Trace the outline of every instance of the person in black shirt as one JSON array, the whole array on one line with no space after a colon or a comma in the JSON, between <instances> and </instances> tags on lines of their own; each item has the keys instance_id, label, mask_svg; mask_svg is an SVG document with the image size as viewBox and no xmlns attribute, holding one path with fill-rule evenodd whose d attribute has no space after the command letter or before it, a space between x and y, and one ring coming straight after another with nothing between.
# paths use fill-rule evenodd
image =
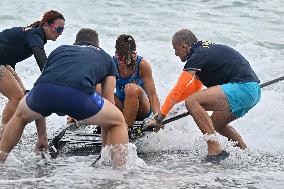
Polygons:
<instances>
[{"instance_id":1,"label":"person in black shirt","mask_svg":"<svg viewBox=\"0 0 284 189\"><path fill-rule=\"evenodd\" d=\"M77 120L81 123L91 125L99 125L102 129L102 135L103 145L113 145L113 154L114 166L120 167L126 162L127 148L122 146L128 144L128 133L126 124L123 115L120 111L114 104L114 91L116 80L118 73L116 66L112 62L112 57L99 47L98 38L96 31L89 29L81 29L76 36L76 40L74 45L62 45L51 52L45 65L42 73L29 93L20 102L14 115L5 128L2 139L0 142L0 162L5 160L7 155L18 142L27 123L36 120L41 119L55 113L59 115L67 115ZM102 98L96 91L96 85L101 83L102 89ZM46 133L46 129L41 127L37 129L39 133ZM46 146L48 140L41 139L42 143L39 145Z\"/></svg>"},{"instance_id":2,"label":"person in black shirt","mask_svg":"<svg viewBox=\"0 0 284 189\"><path fill-rule=\"evenodd\" d=\"M41 71L47 59L44 47L48 39L54 41L62 34L65 24L65 20L62 14L56 11L51 10L44 14L42 20L34 23L27 27L14 27L9 29L3 30L0 34L0 92L8 98L8 102L3 111L2 116L2 125L0 131L0 138L2 133L5 126L14 114L18 104L26 92L26 90L21 80L15 71L15 65L20 62L34 55L37 63ZM37 127L45 127L45 119L36 120Z\"/></svg>"},{"instance_id":3,"label":"person in black shirt","mask_svg":"<svg viewBox=\"0 0 284 189\"><path fill-rule=\"evenodd\" d=\"M229 155L226 151L222 151L215 135L215 130L230 140L235 141L237 146L243 149L247 147L239 134L228 124L233 121L244 115L259 102L261 94L259 80L246 59L237 51L225 45L214 44L206 42L198 41L194 34L189 29L184 29L175 33L172 39L172 43L176 56L180 57L181 61L186 63L179 79L176 85L167 97L159 113L150 120L148 126L156 126L158 129L162 127L161 123L173 106L177 103L184 100L187 108L199 128L204 135L208 145L208 155L206 159L209 161L218 161L224 159ZM210 117L206 111L214 111ZM208 89L201 90L203 85Z\"/></svg>"}]
</instances>

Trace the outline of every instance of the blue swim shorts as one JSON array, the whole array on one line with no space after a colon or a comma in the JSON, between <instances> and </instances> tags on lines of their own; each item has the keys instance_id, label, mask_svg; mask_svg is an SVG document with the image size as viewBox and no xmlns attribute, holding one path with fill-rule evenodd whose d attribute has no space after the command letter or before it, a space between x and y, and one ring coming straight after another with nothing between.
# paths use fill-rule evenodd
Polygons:
<instances>
[{"instance_id":1,"label":"blue swim shorts","mask_svg":"<svg viewBox=\"0 0 284 189\"><path fill-rule=\"evenodd\" d=\"M26 102L29 108L34 111L46 117L53 113L57 113L59 115L68 115L77 120L82 120L90 117L94 115L99 112L102 108L104 104L104 100L99 94L95 93L91 95L81 90L72 87L53 84L47 83L37 83L27 95Z\"/></svg>"},{"instance_id":2,"label":"blue swim shorts","mask_svg":"<svg viewBox=\"0 0 284 189\"><path fill-rule=\"evenodd\" d=\"M243 116L252 108L258 103L261 97L261 89L259 83L255 82L247 82L243 83L229 83L221 85L221 87L225 94L228 100L231 110L232 113L238 118Z\"/></svg>"}]
</instances>

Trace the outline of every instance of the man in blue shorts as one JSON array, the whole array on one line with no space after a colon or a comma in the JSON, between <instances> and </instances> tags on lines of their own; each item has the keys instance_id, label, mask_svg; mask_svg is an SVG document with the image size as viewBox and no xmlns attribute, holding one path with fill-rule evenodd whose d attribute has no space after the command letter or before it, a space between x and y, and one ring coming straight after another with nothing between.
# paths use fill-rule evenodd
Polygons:
<instances>
[{"instance_id":1,"label":"man in blue shorts","mask_svg":"<svg viewBox=\"0 0 284 189\"><path fill-rule=\"evenodd\" d=\"M115 148L112 156L115 166L120 166L126 162L125 152L119 152L117 148L121 149L123 148L120 144L128 144L128 134L127 129L123 115L114 105L114 91L116 80L118 74L116 66L112 63L112 59L104 50L99 47L98 35L96 31L89 29L81 29L76 36L76 40L74 45L63 45L54 50L48 58L47 62L41 75L36 82L33 88L20 102L16 112L5 128L2 139L0 143L0 161L5 161L6 157L18 142L27 123L50 115L54 113L61 115L67 115L86 124L97 125L101 125L104 145L113 145ZM98 83L102 84L102 97L96 93L95 88ZM38 137L46 136L46 128L38 128ZM42 141L37 147L48 148L47 140L40 139L37 141Z\"/></svg>"},{"instance_id":2,"label":"man in blue shorts","mask_svg":"<svg viewBox=\"0 0 284 189\"><path fill-rule=\"evenodd\" d=\"M176 56L180 57L181 61L186 63L182 73L176 85L167 97L159 113L155 115L148 125L158 127L158 129L162 127L161 123L173 106L178 102L185 100L186 107L201 131L205 136L208 146L208 155L206 159L209 161L219 161L225 158L229 155L226 151L222 151L215 135L215 130L230 140L235 141L237 146L243 149L246 148L246 145L237 131L227 124L243 116L253 107L259 102L261 94L259 80L246 59L237 51L225 45L213 44L206 42L198 41L194 34L189 29L183 29L173 34L172 43ZM214 111L210 117L206 111ZM201 90L203 84L207 89Z\"/></svg>"}]
</instances>

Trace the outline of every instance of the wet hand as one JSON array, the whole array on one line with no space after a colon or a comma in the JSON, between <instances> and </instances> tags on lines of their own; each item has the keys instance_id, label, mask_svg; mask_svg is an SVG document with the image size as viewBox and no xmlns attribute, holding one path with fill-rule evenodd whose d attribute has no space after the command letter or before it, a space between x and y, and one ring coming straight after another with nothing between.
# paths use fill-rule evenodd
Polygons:
<instances>
[{"instance_id":1,"label":"wet hand","mask_svg":"<svg viewBox=\"0 0 284 189\"><path fill-rule=\"evenodd\" d=\"M67 124L72 125L70 124L74 124L78 127L80 127L79 121L77 121L77 120L73 118L68 116L67 119Z\"/></svg>"},{"instance_id":2,"label":"wet hand","mask_svg":"<svg viewBox=\"0 0 284 189\"><path fill-rule=\"evenodd\" d=\"M157 132L162 128L163 129L164 129L164 125L162 123L163 120L165 116L164 116L159 113L157 114L155 114L149 121L148 120L147 127L154 127L154 131Z\"/></svg>"},{"instance_id":3,"label":"wet hand","mask_svg":"<svg viewBox=\"0 0 284 189\"><path fill-rule=\"evenodd\" d=\"M47 135L43 135L45 136L38 137L38 139L35 147L35 151L37 155L38 155L40 151L44 150L46 153L48 150L48 142Z\"/></svg>"}]
</instances>

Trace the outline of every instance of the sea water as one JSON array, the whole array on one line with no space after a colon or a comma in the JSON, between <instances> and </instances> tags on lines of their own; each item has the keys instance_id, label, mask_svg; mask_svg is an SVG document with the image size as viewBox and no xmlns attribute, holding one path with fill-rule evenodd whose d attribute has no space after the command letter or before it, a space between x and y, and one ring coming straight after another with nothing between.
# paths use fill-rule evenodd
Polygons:
<instances>
[{"instance_id":1,"label":"sea water","mask_svg":"<svg viewBox=\"0 0 284 189\"><path fill-rule=\"evenodd\" d=\"M280 82L263 89L261 101L245 116L231 124L241 135L249 147L247 150L239 150L224 138L219 136L222 146L230 152L230 157L219 165L202 162L208 150L205 141L191 117L184 118L167 125L165 129L157 133L152 134L136 147L131 148L138 156L132 155L132 165L125 169L116 170L105 166L93 167L89 165L95 160L96 156L63 156L51 161L46 165L38 164L40 158L33 153L36 140L36 130L33 122L26 127L21 141L11 154L5 165L0 166L0 188L178 188L284 188L284 82ZM63 33L56 42L48 42L45 47L47 54L60 45L73 43L77 32L81 28L91 28L97 30L100 40L100 46L107 51L110 55L114 55L114 47L117 36L124 33L132 35L136 41L138 54L147 59L151 65L157 90L161 104L176 81L183 67L183 63L175 56L171 44L172 35L177 31L183 28L188 28L194 32L198 39L229 45L237 50L246 57L262 82L268 81L284 75L284 3L280 0L222 0L218 1L202 0L166 0L162 1L154 0L137 1L131 0L96 1L92 0L69 1L65 0L58 1L8 0L0 0L0 30L15 26L26 26L41 18L44 12L52 9L60 11L66 19L66 27ZM16 70L27 88L32 87L40 72L33 57L16 65ZM47 119L49 137L66 122L66 117L60 117L53 115ZM7 99L0 95L0 109L2 112Z\"/></svg>"}]
</instances>

